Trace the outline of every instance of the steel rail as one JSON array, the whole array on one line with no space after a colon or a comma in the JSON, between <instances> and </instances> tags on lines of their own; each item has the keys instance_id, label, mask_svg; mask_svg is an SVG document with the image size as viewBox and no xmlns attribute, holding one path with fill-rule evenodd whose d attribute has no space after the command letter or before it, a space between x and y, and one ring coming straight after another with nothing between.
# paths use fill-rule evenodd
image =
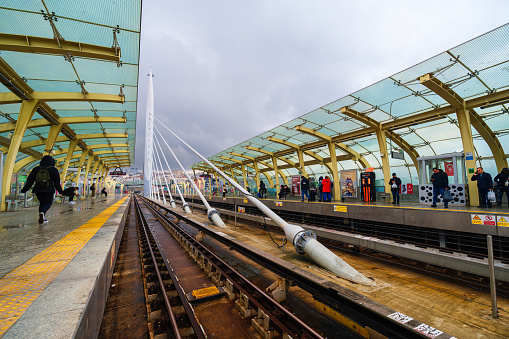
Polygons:
<instances>
[{"instance_id":1,"label":"steel rail","mask_svg":"<svg viewBox=\"0 0 509 339\"><path fill-rule=\"evenodd\" d=\"M411 327L390 318L386 315L372 308L367 304L374 304L381 305L362 295L342 287L332 282L328 282L323 284L312 280L289 268L274 261L268 259L259 253L241 245L234 239L222 236L209 228L205 227L200 223L188 217L155 202L147 199L148 202L186 222L188 224L217 240L282 277L292 281L299 287L313 295L316 300L326 305L339 313L347 316L357 323L363 326L368 326L378 332L388 337L393 338L407 339L414 338L430 338L425 335L415 330ZM448 338L451 336L447 335L439 338Z\"/></svg>"},{"instance_id":2,"label":"steel rail","mask_svg":"<svg viewBox=\"0 0 509 339\"><path fill-rule=\"evenodd\" d=\"M140 198L148 202L147 206L153 211L154 216L162 222L166 222L171 227L175 229L203 258L207 259L222 276L229 280L239 291L248 297L251 303L268 315L273 325L281 334L284 333L288 335L292 338L310 338L323 338L322 336L273 299L220 258L205 247L195 239L187 232L164 215L152 205L150 200L140 196Z\"/></svg>"},{"instance_id":3,"label":"steel rail","mask_svg":"<svg viewBox=\"0 0 509 339\"><path fill-rule=\"evenodd\" d=\"M163 280L160 273L155 255L150 242L149 231L151 236L155 239L155 236L150 228L142 211L140 203L138 199L134 199L136 210L136 214L142 226L148 247L150 251L161 292L167 312L169 316L175 338L181 338L178 328L176 317L172 310L171 304L167 295ZM168 266L169 261L164 255L156 241L156 246L157 250L161 256L175 288L195 334L196 338L205 339L206 337L201 326L196 319L194 312L186 297L184 292L178 282L178 279L175 275L172 268Z\"/></svg>"}]
</instances>

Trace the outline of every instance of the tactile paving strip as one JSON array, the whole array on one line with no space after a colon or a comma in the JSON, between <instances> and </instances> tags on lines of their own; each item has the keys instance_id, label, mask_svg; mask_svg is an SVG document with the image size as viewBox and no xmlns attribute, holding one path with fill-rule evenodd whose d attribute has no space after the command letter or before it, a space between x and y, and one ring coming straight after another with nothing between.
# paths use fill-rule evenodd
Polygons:
<instances>
[{"instance_id":1,"label":"tactile paving strip","mask_svg":"<svg viewBox=\"0 0 509 339\"><path fill-rule=\"evenodd\" d=\"M0 339L7 331L20 317L30 305L58 275L112 215L127 198L127 196L106 209L102 212L49 247L25 263L9 273L0 280Z\"/></svg>"}]
</instances>

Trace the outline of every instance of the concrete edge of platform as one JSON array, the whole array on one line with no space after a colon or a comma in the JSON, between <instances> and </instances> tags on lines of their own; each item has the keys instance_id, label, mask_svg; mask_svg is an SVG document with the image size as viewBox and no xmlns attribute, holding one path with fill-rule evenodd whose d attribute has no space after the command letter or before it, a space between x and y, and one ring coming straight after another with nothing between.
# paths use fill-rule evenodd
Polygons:
<instances>
[{"instance_id":1,"label":"concrete edge of platform","mask_svg":"<svg viewBox=\"0 0 509 339\"><path fill-rule=\"evenodd\" d=\"M20 338L24 337L51 338L96 338L99 332L117 255L124 228L128 209L129 197L118 208L54 280L47 287L20 318L5 334L4 338Z\"/></svg>"},{"instance_id":2,"label":"concrete edge of platform","mask_svg":"<svg viewBox=\"0 0 509 339\"><path fill-rule=\"evenodd\" d=\"M301 225L307 229L312 230L320 237L381 252L386 254L398 256L434 265L485 277L489 277L489 271L488 260L469 257L460 253L454 253L442 252L434 248L423 248L408 244L402 244L389 240L379 239L375 237L365 236L345 232L306 225ZM259 216L242 213L221 209L217 209L220 213L232 217L236 214L236 218L260 223L265 221L266 225L279 226L270 219ZM495 259L495 276L497 280L509 282L509 266ZM204 209L204 205L189 203L193 208Z\"/></svg>"}]
</instances>

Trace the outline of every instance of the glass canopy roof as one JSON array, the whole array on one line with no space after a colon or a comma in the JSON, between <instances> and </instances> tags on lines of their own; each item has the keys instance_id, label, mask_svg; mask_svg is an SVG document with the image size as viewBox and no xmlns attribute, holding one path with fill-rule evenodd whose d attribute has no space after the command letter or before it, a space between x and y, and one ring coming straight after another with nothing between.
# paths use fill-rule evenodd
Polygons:
<instances>
[{"instance_id":1,"label":"glass canopy roof","mask_svg":"<svg viewBox=\"0 0 509 339\"><path fill-rule=\"evenodd\" d=\"M254 157L272 164L272 158L266 151L282 156L295 163L299 163L295 150L286 145L268 140L270 136L296 145L307 151L311 151L317 156L308 156L303 160L308 161L330 157L326 142L316 136L296 130L299 125L333 138L336 143L341 142L360 154L376 170L381 171L381 161L378 142L374 130L359 119L341 113L341 107L347 107L360 113L361 117L368 117L384 130L389 131L412 147L419 157L464 151L454 109L449 103L422 84L418 78L429 73L465 100L468 109L478 114L503 147L509 147L509 102L487 108L483 106L497 96L496 101L501 103L509 98L509 24L507 24L360 90L337 100L211 156L209 160L219 161L218 167L229 170L229 164L237 165L242 160L246 166L252 166L252 160L245 157ZM489 146L476 130L472 128L476 155L479 164L492 173L498 172ZM405 160L390 159L391 170L400 166L398 175L416 183L417 173L413 162L406 153ZM338 161L338 169L365 168L360 162L345 158ZM311 175L327 175L323 162L316 164L306 165L306 171ZM388 134L387 141L389 150L401 150ZM207 171L209 167L203 162L198 162L191 167ZM285 175L298 174L298 170L291 166L286 166ZM338 157L345 153L338 146L337 153ZM278 160L278 166L288 165L285 161ZM265 153L251 149L263 149ZM235 176L243 176L237 170ZM266 175L275 175L267 170Z\"/></svg>"},{"instance_id":2,"label":"glass canopy roof","mask_svg":"<svg viewBox=\"0 0 509 339\"><path fill-rule=\"evenodd\" d=\"M126 0L114 1L92 0L61 1L57 0L9 0L0 7L0 75L4 76L0 89L0 93L18 92L5 84L14 83L9 68L34 92L56 92L77 93L87 98L95 93L119 98L123 97L123 101L44 101L57 120L40 126L28 127L21 143L39 140L28 152L19 151L16 162L35 153L44 153L50 125L55 125L62 119L67 119L63 129L70 133L58 134L65 139L64 135L70 134L81 140L74 153L78 155L85 146L101 159L108 158L109 167L128 166L134 162L136 115L141 17L141 0ZM17 121L21 103L0 104L0 125ZM109 55L114 52L117 56L106 58L80 54L68 49L68 43L76 42L80 51L89 48L87 44L99 47ZM56 142L53 148L57 161L64 161L70 138ZM41 44L61 47L65 51L35 51L36 38L43 38ZM0 146L8 146L12 130L0 129ZM31 120L49 119L38 110ZM83 121L69 118L89 118ZM101 144L100 148L93 147ZM17 37L22 39L12 40ZM33 164L24 169L29 169Z\"/></svg>"}]
</instances>

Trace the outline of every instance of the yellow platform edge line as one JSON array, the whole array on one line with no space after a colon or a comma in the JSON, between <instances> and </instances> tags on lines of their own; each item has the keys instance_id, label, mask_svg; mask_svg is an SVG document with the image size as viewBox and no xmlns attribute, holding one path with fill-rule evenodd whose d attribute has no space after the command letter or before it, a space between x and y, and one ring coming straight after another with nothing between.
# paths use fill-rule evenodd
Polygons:
<instances>
[{"instance_id":1,"label":"yellow platform edge line","mask_svg":"<svg viewBox=\"0 0 509 339\"><path fill-rule=\"evenodd\" d=\"M126 196L91 219L84 224L61 239L0 279L0 339L21 316L31 304L58 275L95 234L126 200L129 196ZM52 258L58 250L64 250L65 254L63 258L61 256L56 263ZM13 280L20 282L17 284L13 284ZM32 267L37 267L36 271ZM65 251L66 248L71 250Z\"/></svg>"},{"instance_id":2,"label":"yellow platform edge line","mask_svg":"<svg viewBox=\"0 0 509 339\"><path fill-rule=\"evenodd\" d=\"M369 333L367 329L329 307L319 301L315 300L315 307L322 313L334 319L348 328L365 338L369 339Z\"/></svg>"}]
</instances>

